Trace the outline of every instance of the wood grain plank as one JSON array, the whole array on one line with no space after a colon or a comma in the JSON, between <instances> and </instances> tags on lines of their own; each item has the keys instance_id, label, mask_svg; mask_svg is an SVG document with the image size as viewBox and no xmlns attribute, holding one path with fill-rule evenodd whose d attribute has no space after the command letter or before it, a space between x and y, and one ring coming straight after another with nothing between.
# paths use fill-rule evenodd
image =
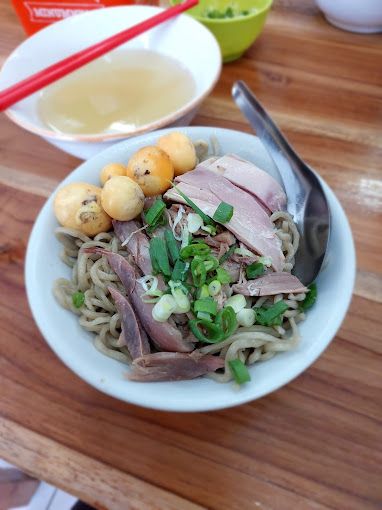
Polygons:
<instances>
[{"instance_id":1,"label":"wood grain plank","mask_svg":"<svg viewBox=\"0 0 382 510\"><path fill-rule=\"evenodd\" d=\"M10 460L26 472L30 471L33 465L33 474L59 487L65 488L71 486L73 494L99 509L119 510L123 508L127 510L177 510L181 508L185 510L201 510L202 507L131 476L103 463L76 452L20 425L4 418L0 418L0 454L3 459ZM66 465L66 469L62 470L61 465Z\"/></svg>"}]
</instances>

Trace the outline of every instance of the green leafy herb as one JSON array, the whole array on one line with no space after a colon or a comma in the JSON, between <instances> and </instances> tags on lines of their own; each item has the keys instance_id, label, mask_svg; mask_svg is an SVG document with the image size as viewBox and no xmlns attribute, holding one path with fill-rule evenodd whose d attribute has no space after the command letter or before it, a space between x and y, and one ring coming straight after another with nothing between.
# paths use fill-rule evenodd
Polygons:
<instances>
[{"instance_id":1,"label":"green leafy herb","mask_svg":"<svg viewBox=\"0 0 382 510\"><path fill-rule=\"evenodd\" d=\"M208 314L212 315L216 315L217 313L217 302L211 297L206 297L208 298L199 299L194 302L193 307L195 313L200 312L208 313Z\"/></svg>"},{"instance_id":2,"label":"green leafy herb","mask_svg":"<svg viewBox=\"0 0 382 510\"><path fill-rule=\"evenodd\" d=\"M232 374L237 384L242 384L251 380L250 375L248 370L245 364L239 359L236 359L229 361L229 366Z\"/></svg>"},{"instance_id":3,"label":"green leafy herb","mask_svg":"<svg viewBox=\"0 0 382 510\"><path fill-rule=\"evenodd\" d=\"M247 266L246 270L246 274L248 279L253 279L263 274L265 269L264 265L260 262L256 262Z\"/></svg>"},{"instance_id":4,"label":"green leafy herb","mask_svg":"<svg viewBox=\"0 0 382 510\"><path fill-rule=\"evenodd\" d=\"M308 287L309 290L304 300L300 303L299 308L300 310L304 311L312 307L316 301L317 297L317 287L316 283L312 282Z\"/></svg>"},{"instance_id":5,"label":"green leafy herb","mask_svg":"<svg viewBox=\"0 0 382 510\"><path fill-rule=\"evenodd\" d=\"M78 291L72 294L72 301L73 305L77 308L81 308L81 307L84 303L85 299L85 295L82 291Z\"/></svg>"},{"instance_id":6,"label":"green leafy herb","mask_svg":"<svg viewBox=\"0 0 382 510\"><path fill-rule=\"evenodd\" d=\"M222 264L227 260L228 260L233 253L236 248L236 244L232 244L225 254L222 255L219 260L219 263Z\"/></svg>"},{"instance_id":7,"label":"green leafy herb","mask_svg":"<svg viewBox=\"0 0 382 510\"><path fill-rule=\"evenodd\" d=\"M171 276L171 270L167 251L166 244L163 238L155 237L150 240L149 252L154 272L161 272L164 276L169 277Z\"/></svg>"},{"instance_id":8,"label":"green leafy herb","mask_svg":"<svg viewBox=\"0 0 382 510\"><path fill-rule=\"evenodd\" d=\"M175 264L179 257L179 249L178 244L171 230L165 230L164 235L170 259L172 264Z\"/></svg>"},{"instance_id":9,"label":"green leafy herb","mask_svg":"<svg viewBox=\"0 0 382 510\"><path fill-rule=\"evenodd\" d=\"M268 308L260 308L256 309L256 322L264 326L268 326L279 325L281 324L281 315L288 309L288 305L282 300L276 303Z\"/></svg>"},{"instance_id":10,"label":"green leafy herb","mask_svg":"<svg viewBox=\"0 0 382 510\"><path fill-rule=\"evenodd\" d=\"M213 219L217 222L223 224L229 222L233 215L234 210L233 206L224 202L221 202L217 208L213 216Z\"/></svg>"},{"instance_id":11,"label":"green leafy herb","mask_svg":"<svg viewBox=\"0 0 382 510\"><path fill-rule=\"evenodd\" d=\"M177 192L186 202L196 213L200 215L206 225L210 225L214 226L215 225L214 221L199 208L190 198L186 195L175 185L171 182L172 185Z\"/></svg>"}]
</instances>

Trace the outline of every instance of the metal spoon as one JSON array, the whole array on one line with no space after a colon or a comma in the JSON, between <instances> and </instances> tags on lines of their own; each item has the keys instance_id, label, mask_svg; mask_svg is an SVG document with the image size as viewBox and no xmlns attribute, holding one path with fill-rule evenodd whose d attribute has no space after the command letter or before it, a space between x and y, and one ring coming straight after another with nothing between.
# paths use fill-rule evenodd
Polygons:
<instances>
[{"instance_id":1,"label":"metal spoon","mask_svg":"<svg viewBox=\"0 0 382 510\"><path fill-rule=\"evenodd\" d=\"M330 211L323 188L317 175L296 153L273 121L248 87L243 81L238 81L233 84L232 94L236 103L251 125L269 153L276 165L282 178L288 201L287 209L293 218L301 235L300 244L297 253L293 273L306 285L314 281L319 272L322 265L327 247L330 229Z\"/></svg>"}]
</instances>

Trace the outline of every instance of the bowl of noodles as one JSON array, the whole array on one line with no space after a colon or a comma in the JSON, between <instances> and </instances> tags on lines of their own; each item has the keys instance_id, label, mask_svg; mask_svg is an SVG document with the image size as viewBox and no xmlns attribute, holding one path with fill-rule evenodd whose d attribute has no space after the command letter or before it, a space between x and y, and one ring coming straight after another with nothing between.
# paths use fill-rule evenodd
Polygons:
<instances>
[{"instance_id":1,"label":"bowl of noodles","mask_svg":"<svg viewBox=\"0 0 382 510\"><path fill-rule=\"evenodd\" d=\"M298 247L298 233L290 216L277 168L257 137L236 131L206 127L189 127L181 130L194 146L198 161L195 169L176 177L171 187L159 197L145 198L144 211L132 221L114 220L101 231L88 235L59 224L54 214L55 202L61 191L82 183L99 187L99 173L111 162L128 169L137 152L172 133L171 129L148 134L119 143L80 165L62 182L43 207L33 228L28 245L25 274L28 299L35 320L44 338L60 359L75 373L97 389L118 399L149 408L172 411L204 411L236 406L261 397L285 385L310 366L330 343L344 318L351 299L355 273L355 255L351 231L344 211L330 188L322 182L331 211L332 227L326 259L313 287L306 287L293 276L294 255ZM269 184L277 191L256 202L251 191L261 194L260 180L264 191ZM257 179L240 180L244 171L257 172ZM166 241L168 260L163 260L163 247Z\"/></svg>"}]
</instances>

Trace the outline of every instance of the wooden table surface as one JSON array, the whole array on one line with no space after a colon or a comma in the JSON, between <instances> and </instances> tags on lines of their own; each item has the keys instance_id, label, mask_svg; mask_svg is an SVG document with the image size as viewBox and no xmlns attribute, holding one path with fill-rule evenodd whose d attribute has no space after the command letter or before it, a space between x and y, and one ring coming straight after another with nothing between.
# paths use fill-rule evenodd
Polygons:
<instances>
[{"instance_id":1,"label":"wooden table surface","mask_svg":"<svg viewBox=\"0 0 382 510\"><path fill-rule=\"evenodd\" d=\"M277 1L261 38L240 61L226 66L212 95L205 102L193 124L215 125L251 131L230 99L231 82L239 76L250 84L301 154L332 187L345 208L354 233L358 260L357 282L350 310L335 340L314 365L286 387L258 401L233 409L209 413L181 414L150 411L122 403L96 391L70 372L49 349L33 322L26 299L23 274L25 248L35 217L52 189L79 162L0 117L0 347L0 457L45 480L76 495L99 508L184 510L199 509L328 509L361 510L382 508L381 447L381 367L378 357L381 351L382 297L382 89L382 38L374 35L357 35L337 30L326 23L310 0ZM0 4L0 62L25 37L9 4L3 0Z\"/></svg>"}]
</instances>

